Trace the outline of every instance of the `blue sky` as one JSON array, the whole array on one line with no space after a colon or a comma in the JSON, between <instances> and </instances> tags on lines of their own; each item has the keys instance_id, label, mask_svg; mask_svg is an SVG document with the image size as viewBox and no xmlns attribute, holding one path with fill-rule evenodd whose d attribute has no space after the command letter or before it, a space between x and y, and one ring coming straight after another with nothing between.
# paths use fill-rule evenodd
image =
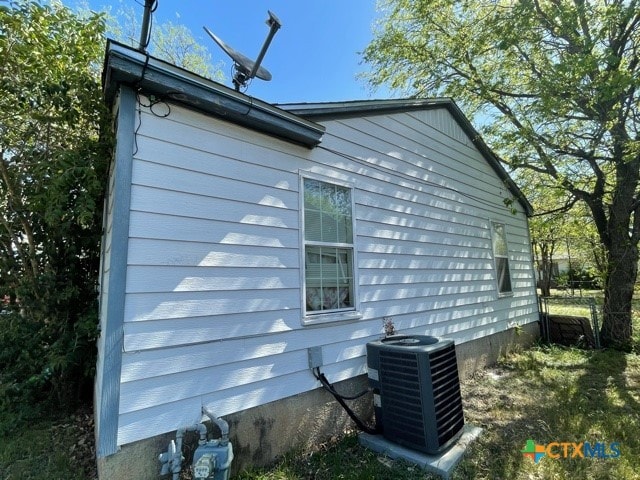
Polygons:
<instances>
[{"instance_id":1,"label":"blue sky","mask_svg":"<svg viewBox=\"0 0 640 480\"><path fill-rule=\"evenodd\" d=\"M372 38L372 27L377 17L376 0L158 0L158 8L154 15L154 22L171 21L188 27L200 43L207 46L213 57L214 64L224 60L225 85L231 86L231 61L222 50L209 39L202 26L206 26L229 45L250 58L256 58L270 29L265 22L268 17L267 10L271 10L281 21L282 27L276 34L262 64L271 72L273 79L269 82L254 79L246 93L263 100L274 103L352 100L375 98L387 98L392 95L386 90L373 92L363 79L356 78L369 67L361 62L361 52ZM91 9L100 10L110 7L113 13L123 6L135 8L138 19L142 19L144 0L89 0ZM72 6L74 2L64 1Z\"/></svg>"}]
</instances>

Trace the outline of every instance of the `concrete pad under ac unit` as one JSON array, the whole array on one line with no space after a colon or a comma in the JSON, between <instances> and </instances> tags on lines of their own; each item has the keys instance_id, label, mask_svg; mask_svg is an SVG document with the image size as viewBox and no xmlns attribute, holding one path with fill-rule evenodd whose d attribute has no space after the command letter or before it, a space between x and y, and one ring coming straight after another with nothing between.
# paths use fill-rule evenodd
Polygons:
<instances>
[{"instance_id":1,"label":"concrete pad under ac unit","mask_svg":"<svg viewBox=\"0 0 640 480\"><path fill-rule=\"evenodd\" d=\"M482 431L481 428L467 424L463 428L463 432L460 438L449 448L443 452L437 455L431 455L406 448L391 442L381 435L374 435L363 432L358 435L359 443L365 447L378 453L383 454L393 459L399 459L415 465L426 471L436 474L447 480L450 478L453 471L461 459L469 444L474 440L478 438Z\"/></svg>"}]
</instances>

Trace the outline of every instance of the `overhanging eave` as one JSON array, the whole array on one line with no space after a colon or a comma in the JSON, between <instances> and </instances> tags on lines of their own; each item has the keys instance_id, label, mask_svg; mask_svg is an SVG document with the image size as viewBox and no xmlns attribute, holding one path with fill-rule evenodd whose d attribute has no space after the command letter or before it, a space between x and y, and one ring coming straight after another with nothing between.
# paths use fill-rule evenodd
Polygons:
<instances>
[{"instance_id":1,"label":"overhanging eave","mask_svg":"<svg viewBox=\"0 0 640 480\"><path fill-rule=\"evenodd\" d=\"M325 131L323 126L290 113L175 66L113 41L108 41L103 76L103 88L106 101L112 103L120 85L124 84L132 86L145 95L154 95L166 101L183 105L245 127L311 148L319 144Z\"/></svg>"}]
</instances>

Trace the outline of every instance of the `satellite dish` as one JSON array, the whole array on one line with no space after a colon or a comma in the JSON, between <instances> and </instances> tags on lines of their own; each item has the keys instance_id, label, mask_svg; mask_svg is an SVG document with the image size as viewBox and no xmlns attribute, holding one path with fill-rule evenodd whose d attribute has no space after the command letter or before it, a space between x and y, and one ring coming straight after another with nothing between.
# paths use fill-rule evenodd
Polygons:
<instances>
[{"instance_id":1,"label":"satellite dish","mask_svg":"<svg viewBox=\"0 0 640 480\"><path fill-rule=\"evenodd\" d=\"M225 43L205 26L203 27L205 31L223 51L233 59L234 63L234 71L233 81L236 91L239 91L241 87L245 87L250 80L255 77L269 82L272 78L271 73L265 68L260 65L275 34L281 26L279 19L270 11L268 11L269 17L266 22L270 27L270 31L256 60L254 61L244 55Z\"/></svg>"},{"instance_id":2,"label":"satellite dish","mask_svg":"<svg viewBox=\"0 0 640 480\"><path fill-rule=\"evenodd\" d=\"M204 29L215 42L232 58L235 63L235 68L248 77L253 69L255 62L233 48L226 44L218 37L206 27L203 27ZM263 67L259 67L256 73L256 77L266 81L270 81L272 77L269 71Z\"/></svg>"}]
</instances>

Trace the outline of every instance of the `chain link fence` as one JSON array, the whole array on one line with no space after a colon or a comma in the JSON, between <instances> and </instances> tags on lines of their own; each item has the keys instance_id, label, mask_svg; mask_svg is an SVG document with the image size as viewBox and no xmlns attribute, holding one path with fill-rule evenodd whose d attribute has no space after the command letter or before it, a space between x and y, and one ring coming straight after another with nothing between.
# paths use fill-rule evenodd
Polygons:
<instances>
[{"instance_id":1,"label":"chain link fence","mask_svg":"<svg viewBox=\"0 0 640 480\"><path fill-rule=\"evenodd\" d=\"M543 339L548 342L597 348L601 348L601 344L599 334L602 315L601 308L595 297L585 296L569 296L565 297L539 297Z\"/></svg>"}]
</instances>

